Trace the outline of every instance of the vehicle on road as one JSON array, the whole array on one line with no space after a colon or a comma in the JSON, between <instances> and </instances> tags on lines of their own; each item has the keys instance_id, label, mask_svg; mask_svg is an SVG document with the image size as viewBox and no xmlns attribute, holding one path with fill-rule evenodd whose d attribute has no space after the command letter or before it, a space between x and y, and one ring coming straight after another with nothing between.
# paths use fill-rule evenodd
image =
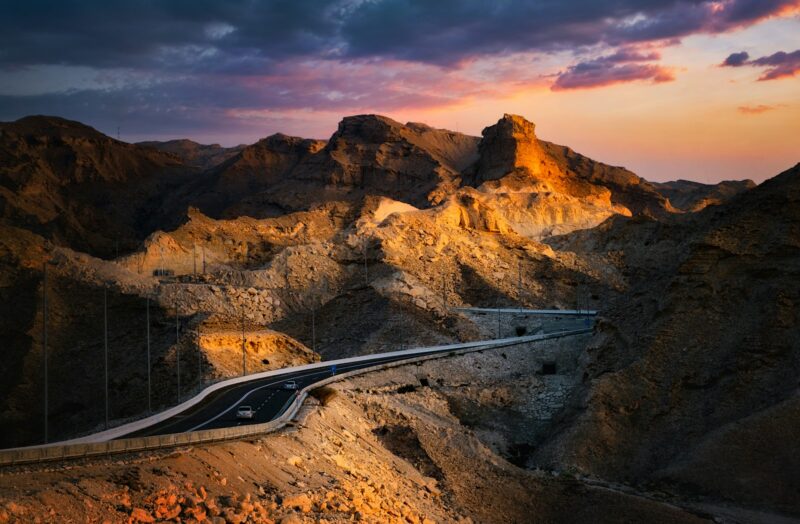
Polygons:
<instances>
[{"instance_id":1,"label":"vehicle on road","mask_svg":"<svg viewBox=\"0 0 800 524\"><path fill-rule=\"evenodd\" d=\"M253 419L255 412L251 406L247 405L243 405L238 407L236 414L236 417L240 419Z\"/></svg>"},{"instance_id":2,"label":"vehicle on road","mask_svg":"<svg viewBox=\"0 0 800 524\"><path fill-rule=\"evenodd\" d=\"M291 380L284 382L282 387L286 390L298 390L299 386L296 381L292 380Z\"/></svg>"}]
</instances>

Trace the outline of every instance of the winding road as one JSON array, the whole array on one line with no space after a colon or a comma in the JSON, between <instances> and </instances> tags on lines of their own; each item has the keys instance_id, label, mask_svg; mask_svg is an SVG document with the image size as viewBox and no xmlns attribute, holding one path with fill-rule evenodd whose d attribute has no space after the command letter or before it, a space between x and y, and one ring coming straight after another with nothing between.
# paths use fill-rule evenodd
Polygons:
<instances>
[{"instance_id":1,"label":"winding road","mask_svg":"<svg viewBox=\"0 0 800 524\"><path fill-rule=\"evenodd\" d=\"M241 379L236 383L225 385L207 393L193 404L163 419L151 422L147 419L115 429L108 439L121 439L172 434L268 422L280 416L291 403L297 393L305 387L337 374L416 358L468 349L476 351L591 332L591 328L583 328L549 332L535 335L413 349L318 363L269 373ZM238 419L236 415L237 408L242 405L249 405L256 411L253 419ZM295 390L283 388L288 381L295 381L299 387Z\"/></svg>"}]
</instances>

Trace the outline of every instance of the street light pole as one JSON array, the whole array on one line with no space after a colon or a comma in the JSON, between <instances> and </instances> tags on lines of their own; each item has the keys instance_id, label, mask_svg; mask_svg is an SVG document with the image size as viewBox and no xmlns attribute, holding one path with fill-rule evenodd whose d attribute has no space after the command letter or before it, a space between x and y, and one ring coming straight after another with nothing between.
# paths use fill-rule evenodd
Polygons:
<instances>
[{"instance_id":1,"label":"street light pole","mask_svg":"<svg viewBox=\"0 0 800 524\"><path fill-rule=\"evenodd\" d=\"M447 295L446 278L443 272L442 277L442 300L443 308L446 313L447 309Z\"/></svg>"},{"instance_id":2,"label":"street light pole","mask_svg":"<svg viewBox=\"0 0 800 524\"><path fill-rule=\"evenodd\" d=\"M147 370L147 384L148 406L148 413L152 413L151 386L151 355L150 332L150 315L149 310L150 298L148 294L146 297L146 336Z\"/></svg>"},{"instance_id":3,"label":"street light pole","mask_svg":"<svg viewBox=\"0 0 800 524\"><path fill-rule=\"evenodd\" d=\"M181 385L180 362L180 346L179 323L179 313L177 297L176 298L175 306L176 328L176 343L177 377L177 386L178 402L180 402L181 396Z\"/></svg>"},{"instance_id":4,"label":"street light pole","mask_svg":"<svg viewBox=\"0 0 800 524\"><path fill-rule=\"evenodd\" d=\"M363 249L364 260L365 278L365 282L368 287L369 285L368 265L367 254L368 243L365 239Z\"/></svg>"},{"instance_id":5,"label":"street light pole","mask_svg":"<svg viewBox=\"0 0 800 524\"><path fill-rule=\"evenodd\" d=\"M104 289L104 371L105 403L105 428L108 429L109 423L109 400L108 377L108 329L107 298L108 284L105 284Z\"/></svg>"},{"instance_id":6,"label":"street light pole","mask_svg":"<svg viewBox=\"0 0 800 524\"><path fill-rule=\"evenodd\" d=\"M49 408L48 359L48 332L47 328L48 316L47 289L47 270L48 260L43 263L43 338L44 382L44 443L48 444L48 418Z\"/></svg>"},{"instance_id":7,"label":"street light pole","mask_svg":"<svg viewBox=\"0 0 800 524\"><path fill-rule=\"evenodd\" d=\"M499 294L497 300L496 298L497 318L497 339L501 338L501 318L500 305Z\"/></svg>"},{"instance_id":8,"label":"street light pole","mask_svg":"<svg viewBox=\"0 0 800 524\"><path fill-rule=\"evenodd\" d=\"M312 351L316 352L316 345L315 340L316 342L315 323L315 307L312 303L312 307L311 311L312 315L311 321L312 319Z\"/></svg>"},{"instance_id":9,"label":"street light pole","mask_svg":"<svg viewBox=\"0 0 800 524\"><path fill-rule=\"evenodd\" d=\"M244 306L242 306L241 321L241 331L242 353L242 376L246 376L246 357L245 334L245 317Z\"/></svg>"},{"instance_id":10,"label":"street light pole","mask_svg":"<svg viewBox=\"0 0 800 524\"><path fill-rule=\"evenodd\" d=\"M200 386L203 382L202 367L202 353L200 343L200 339L199 328L195 330L195 342L197 351L198 363L198 382Z\"/></svg>"}]
</instances>

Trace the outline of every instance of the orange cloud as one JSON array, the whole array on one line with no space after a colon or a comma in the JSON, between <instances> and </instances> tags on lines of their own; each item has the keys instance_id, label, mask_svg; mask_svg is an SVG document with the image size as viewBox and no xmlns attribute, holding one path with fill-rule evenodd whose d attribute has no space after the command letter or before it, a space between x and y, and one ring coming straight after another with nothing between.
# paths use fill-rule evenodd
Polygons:
<instances>
[{"instance_id":1,"label":"orange cloud","mask_svg":"<svg viewBox=\"0 0 800 524\"><path fill-rule=\"evenodd\" d=\"M760 114L777 109L781 107L786 107L782 104L774 105L759 104L757 105L744 105L737 108L740 113L748 115L753 115Z\"/></svg>"}]
</instances>

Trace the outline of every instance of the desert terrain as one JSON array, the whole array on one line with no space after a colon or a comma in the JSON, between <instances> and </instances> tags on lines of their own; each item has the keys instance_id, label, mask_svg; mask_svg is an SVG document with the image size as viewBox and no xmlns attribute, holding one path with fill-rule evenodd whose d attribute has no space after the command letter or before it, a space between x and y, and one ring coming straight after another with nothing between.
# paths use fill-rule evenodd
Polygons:
<instances>
[{"instance_id":1,"label":"desert terrain","mask_svg":"<svg viewBox=\"0 0 800 524\"><path fill-rule=\"evenodd\" d=\"M47 321L51 442L103 430L104 310L108 319L110 425L119 425L173 405L212 383L242 373L242 339L247 373L411 347L514 336L547 329L539 320L506 314L499 322L462 311L463 307L598 310L593 333L556 341L448 357L347 379L316 392L291 427L255 439L0 470L0 522L149 522L172 519L184 522L592 522L789 522L800 518L798 380L800 373L800 163L758 185L749 181L652 183L621 167L608 165L537 137L534 123L507 113L477 137L376 115L346 116L328 141L274 134L250 145L226 148L179 141L127 144L74 121L36 115L0 125L0 340L0 447L9 448L43 443L44 332ZM146 352L151 351L152 392L148 400Z\"/></svg>"}]
</instances>

